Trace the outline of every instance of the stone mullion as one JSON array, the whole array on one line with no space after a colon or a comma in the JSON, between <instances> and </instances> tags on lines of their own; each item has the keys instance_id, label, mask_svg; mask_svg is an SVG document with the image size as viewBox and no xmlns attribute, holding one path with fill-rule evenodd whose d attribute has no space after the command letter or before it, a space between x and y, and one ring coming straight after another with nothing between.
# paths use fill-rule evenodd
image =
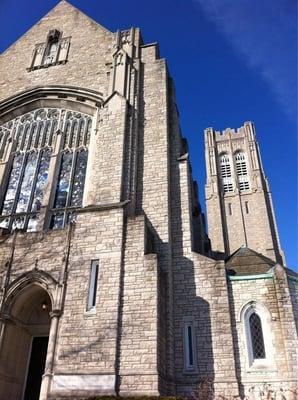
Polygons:
<instances>
[{"instance_id":1,"label":"stone mullion","mask_svg":"<svg viewBox=\"0 0 298 400\"><path fill-rule=\"evenodd\" d=\"M74 177L76 166L77 159L78 153L75 149L72 153L72 164L70 177L69 182L69 189L66 201L66 207L67 207L71 206L71 202L73 186ZM67 210L64 211L63 226L65 226L67 222Z\"/></svg>"},{"instance_id":2,"label":"stone mullion","mask_svg":"<svg viewBox=\"0 0 298 400\"><path fill-rule=\"evenodd\" d=\"M35 189L36 187L37 179L39 171L41 159L43 151L44 150L42 150L38 152L38 155L37 162L34 174L33 183L31 189L31 191L27 208L27 215L25 215L25 218L24 229L27 229L27 225L31 215L28 215L31 211L32 204L34 196Z\"/></svg>"},{"instance_id":3,"label":"stone mullion","mask_svg":"<svg viewBox=\"0 0 298 400\"><path fill-rule=\"evenodd\" d=\"M44 227L48 226L51 218L50 211L52 207L56 191L56 186L53 182L57 182L59 172L59 168L61 161L61 149L63 141L63 134L60 130L61 135L58 135L57 140L55 145L55 149L53 149L53 153L51 156L48 173L48 177L47 182L48 182L47 187L44 193L43 203L41 208L40 217L40 222ZM39 227L42 228L42 226Z\"/></svg>"}]
</instances>

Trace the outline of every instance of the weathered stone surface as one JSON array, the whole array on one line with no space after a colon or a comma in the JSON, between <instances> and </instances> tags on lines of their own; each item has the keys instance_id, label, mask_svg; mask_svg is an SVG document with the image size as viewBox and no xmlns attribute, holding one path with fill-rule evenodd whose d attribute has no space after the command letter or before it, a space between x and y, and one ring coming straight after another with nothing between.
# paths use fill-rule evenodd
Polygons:
<instances>
[{"instance_id":1,"label":"weathered stone surface","mask_svg":"<svg viewBox=\"0 0 298 400\"><path fill-rule=\"evenodd\" d=\"M239 251L246 254L240 262L224 261L220 255L211 252L195 183L192 178L186 140L181 137L174 87L165 60L160 58L157 44L143 44L139 30L134 28L112 34L63 0L58 5L0 57L0 126L19 119L29 111L46 108L83 113L92 119L85 186L82 206L65 208L76 213L76 220L60 229L50 229L61 162L63 151L81 151L82 147L62 149L66 133L64 123L55 131L48 177L36 232L1 230L0 245L1 320L0 341L0 399L22 400L26 382L32 336L50 337L39 399L92 396L103 394L119 394L123 396L192 394L206 378L215 393L230 396L243 395L252 385L269 381L276 385L295 385L297 380L297 322L298 316L297 275L271 261L272 238L262 190L251 194L248 202L255 202L253 218L246 225L252 250ZM251 304L261 306L268 311L270 336L264 329L266 348L272 349L271 363L260 369L248 364L247 335L241 313ZM36 44L46 42L49 30L60 30L63 38L71 38L66 62L43 66L29 69ZM209 226L214 249L224 251L220 199L215 195L208 200ZM11 127L0 164L1 200L2 205L13 160L17 131ZM243 227L239 221L239 199L236 195L234 218L227 223L235 251L243 243ZM218 181L213 179L206 191L218 191ZM240 145L245 142L243 131L237 134ZM215 134L219 145L225 137Z\"/></svg>"}]
</instances>

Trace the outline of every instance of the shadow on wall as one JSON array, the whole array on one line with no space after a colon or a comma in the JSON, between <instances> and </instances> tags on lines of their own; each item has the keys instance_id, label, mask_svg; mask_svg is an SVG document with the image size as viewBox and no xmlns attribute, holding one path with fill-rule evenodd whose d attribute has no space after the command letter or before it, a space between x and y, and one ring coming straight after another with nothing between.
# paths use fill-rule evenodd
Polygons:
<instances>
[{"instance_id":1,"label":"shadow on wall","mask_svg":"<svg viewBox=\"0 0 298 400\"><path fill-rule=\"evenodd\" d=\"M168 83L169 95L169 131L161 133L168 136L169 144L168 155L170 159L170 181L161 182L163 189L170 185L169 202L169 218L171 238L171 243L161 240L156 228L149 223L151 233L154 240L154 245L149 247L150 251L157 254L160 269L159 280L159 310L158 367L160 379L160 393L173 395L176 391L178 395L190 395L196 388L199 383L200 379L208 377L212 380L211 386L213 391L214 371L214 363L210 309L209 303L203 296L205 288L200 291L197 287L195 276L200 271L195 271L194 263L184 255L183 246L190 245L183 242L182 215L188 205L182 204L180 190L185 176L181 177L178 160L181 155L181 140L179 124L173 90L170 79ZM146 151L152 152L152 148L146 149L144 140L145 112L144 89L141 83L140 92L138 138L138 154L136 210L136 214L144 214L143 193L146 189L144 178L145 174L144 157ZM188 338L185 334L185 327L190 322L193 328L192 334L196 336L193 344L187 345ZM192 351L194 359L193 365L186 365L187 351ZM209 298L214 291L214 298L216 289L210 286L207 290ZM144 66L142 66L140 81L143 82ZM191 246L193 248L204 248L204 243L199 246ZM201 238L200 234L194 234L193 238Z\"/></svg>"},{"instance_id":2,"label":"shadow on wall","mask_svg":"<svg viewBox=\"0 0 298 400\"><path fill-rule=\"evenodd\" d=\"M208 378L210 396L214 391L214 361L210 305L208 299L216 296L216 290L212 285L205 271L196 269L193 261L184 256L186 249L204 249L204 243L196 243L197 240L205 240L199 232L185 232L185 222L181 219L190 217L189 230L199 229L199 225L194 223L194 216L190 209L191 201L185 195L191 196L190 184L192 186L191 168L188 164L188 159L181 161L181 155L184 151L180 132L179 119L176 109L174 87L170 79L169 84L170 102L169 100L170 142L172 151L170 152L171 162L170 168L171 176L170 201L172 244L173 296L174 310L174 332L175 338L174 349L176 391L178 395L194 395L200 381ZM185 327L192 323L195 339L193 349L189 348L189 340ZM187 352L194 351L194 367L190 368L187 361ZM185 240L190 233L190 242ZM207 285L203 287L203 280Z\"/></svg>"}]
</instances>

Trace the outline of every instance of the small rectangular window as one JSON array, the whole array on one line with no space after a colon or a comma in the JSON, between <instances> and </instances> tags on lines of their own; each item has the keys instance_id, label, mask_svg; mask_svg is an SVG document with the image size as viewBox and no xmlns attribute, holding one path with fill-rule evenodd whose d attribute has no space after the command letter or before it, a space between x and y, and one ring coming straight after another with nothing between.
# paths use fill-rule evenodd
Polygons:
<instances>
[{"instance_id":1,"label":"small rectangular window","mask_svg":"<svg viewBox=\"0 0 298 400\"><path fill-rule=\"evenodd\" d=\"M184 358L185 370L188 371L193 371L196 369L195 364L196 364L195 345L195 336L194 327L192 322L188 322L184 324Z\"/></svg>"},{"instance_id":2,"label":"small rectangular window","mask_svg":"<svg viewBox=\"0 0 298 400\"><path fill-rule=\"evenodd\" d=\"M232 204L230 203L228 203L228 209L229 215L232 215Z\"/></svg>"},{"instance_id":3,"label":"small rectangular window","mask_svg":"<svg viewBox=\"0 0 298 400\"><path fill-rule=\"evenodd\" d=\"M87 307L87 311L91 310L91 309L95 308L96 303L97 283L98 279L99 261L97 260L92 260L91 263L90 276L89 281L88 300Z\"/></svg>"},{"instance_id":4,"label":"small rectangular window","mask_svg":"<svg viewBox=\"0 0 298 400\"><path fill-rule=\"evenodd\" d=\"M249 212L249 210L248 201L245 201L245 209L247 215Z\"/></svg>"},{"instance_id":5,"label":"small rectangular window","mask_svg":"<svg viewBox=\"0 0 298 400\"><path fill-rule=\"evenodd\" d=\"M190 324L187 329L188 329L188 349L189 357L188 355L189 361L189 366L193 367L194 363L193 358L193 346L192 341L193 343L193 336L192 327Z\"/></svg>"}]
</instances>

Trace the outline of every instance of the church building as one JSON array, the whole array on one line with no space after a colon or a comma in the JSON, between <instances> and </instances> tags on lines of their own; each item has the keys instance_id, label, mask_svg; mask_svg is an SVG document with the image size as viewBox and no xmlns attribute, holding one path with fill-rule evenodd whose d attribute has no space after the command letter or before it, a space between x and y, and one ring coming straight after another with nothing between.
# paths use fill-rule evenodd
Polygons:
<instances>
[{"instance_id":1,"label":"church building","mask_svg":"<svg viewBox=\"0 0 298 400\"><path fill-rule=\"evenodd\" d=\"M220 395L228 399L255 396L252 389L265 383L290 395L297 389L298 371L298 274L286 267L276 224L269 185L265 177L253 122L245 122L242 127L218 132L211 128L205 129L205 151L207 175L206 198L209 235L198 198L198 187L192 177L187 142L181 135L173 81L165 59L160 57L158 43L144 43L138 27L111 32L63 0L0 56L0 400L39 400L78 399L101 395L122 396L193 396L207 381L213 398Z\"/></svg>"}]
</instances>

